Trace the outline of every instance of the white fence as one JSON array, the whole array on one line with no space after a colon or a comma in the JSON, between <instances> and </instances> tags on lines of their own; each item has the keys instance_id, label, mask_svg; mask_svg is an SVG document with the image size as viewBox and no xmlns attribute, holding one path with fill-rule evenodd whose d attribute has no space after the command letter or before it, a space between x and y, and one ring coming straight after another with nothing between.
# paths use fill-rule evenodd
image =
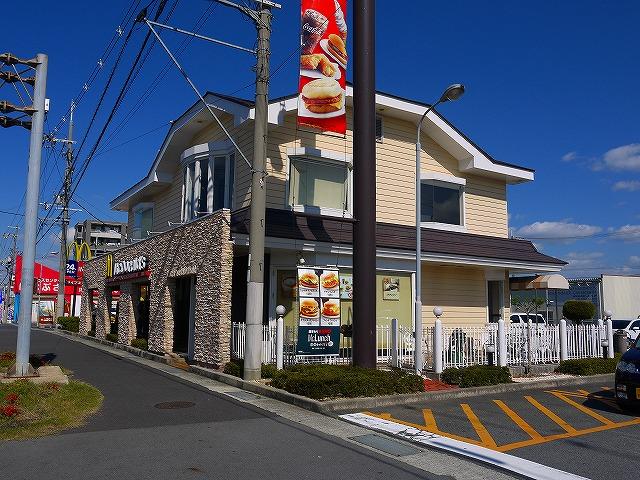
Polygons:
<instances>
[{"instance_id":1,"label":"white fence","mask_svg":"<svg viewBox=\"0 0 640 480\"><path fill-rule=\"evenodd\" d=\"M484 325L442 326L442 368L488 364L523 365L551 364L561 361L561 330L559 325L523 324L505 324L504 329L506 359L500 362L499 334L498 323ZM397 326L397 339L394 346L393 325L378 325L376 329L377 364L413 368L415 340L411 329L403 326ZM593 325L567 325L566 330L566 359L603 357L603 347L608 338L605 326ZM295 352L297 337L297 328L286 327L284 333L284 364L303 363L351 363L352 347L351 338L341 335L339 356L297 356ZM262 363L276 363L276 326L264 325L263 330ZM434 364L434 338L436 331L435 326L423 326L423 345L424 369L430 369ZM244 359L245 323L233 323L232 330L231 357Z\"/></svg>"}]
</instances>

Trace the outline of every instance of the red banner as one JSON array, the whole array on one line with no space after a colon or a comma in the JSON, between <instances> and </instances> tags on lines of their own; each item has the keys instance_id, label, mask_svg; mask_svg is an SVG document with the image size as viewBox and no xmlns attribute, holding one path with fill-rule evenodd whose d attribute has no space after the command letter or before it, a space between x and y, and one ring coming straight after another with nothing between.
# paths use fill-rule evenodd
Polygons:
<instances>
[{"instance_id":1,"label":"red banner","mask_svg":"<svg viewBox=\"0 0 640 480\"><path fill-rule=\"evenodd\" d=\"M347 0L301 0L301 46L298 112L298 124L342 134L346 134L346 114L345 110L346 94L346 71L348 60L346 45L348 30L345 16Z\"/></svg>"}]
</instances>

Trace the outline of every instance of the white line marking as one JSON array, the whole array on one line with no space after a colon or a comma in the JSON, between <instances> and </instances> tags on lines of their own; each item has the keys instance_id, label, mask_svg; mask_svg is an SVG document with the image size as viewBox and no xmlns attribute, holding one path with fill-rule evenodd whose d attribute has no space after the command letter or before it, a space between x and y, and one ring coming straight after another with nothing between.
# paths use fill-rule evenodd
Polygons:
<instances>
[{"instance_id":1,"label":"white line marking","mask_svg":"<svg viewBox=\"0 0 640 480\"><path fill-rule=\"evenodd\" d=\"M428 446L444 450L478 460L536 480L589 480L583 477L511 455L446 437L361 413L340 415L345 420L365 427L374 430L392 434L402 438Z\"/></svg>"}]
</instances>

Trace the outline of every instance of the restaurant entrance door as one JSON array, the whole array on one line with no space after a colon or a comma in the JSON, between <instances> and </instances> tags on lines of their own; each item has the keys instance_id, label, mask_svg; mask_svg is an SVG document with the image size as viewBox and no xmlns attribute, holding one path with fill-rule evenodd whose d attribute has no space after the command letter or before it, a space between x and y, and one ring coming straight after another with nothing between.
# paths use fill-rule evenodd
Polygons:
<instances>
[{"instance_id":1,"label":"restaurant entrance door","mask_svg":"<svg viewBox=\"0 0 640 480\"><path fill-rule=\"evenodd\" d=\"M141 338L148 339L149 331L150 296L150 287L149 283L143 283L138 285L138 298L136 316L136 337Z\"/></svg>"},{"instance_id":2,"label":"restaurant entrance door","mask_svg":"<svg viewBox=\"0 0 640 480\"><path fill-rule=\"evenodd\" d=\"M173 317L174 321L173 332L173 351L177 353L187 354L188 358L192 358L193 352L193 342L195 295L195 277L189 276L175 279L175 296Z\"/></svg>"}]
</instances>

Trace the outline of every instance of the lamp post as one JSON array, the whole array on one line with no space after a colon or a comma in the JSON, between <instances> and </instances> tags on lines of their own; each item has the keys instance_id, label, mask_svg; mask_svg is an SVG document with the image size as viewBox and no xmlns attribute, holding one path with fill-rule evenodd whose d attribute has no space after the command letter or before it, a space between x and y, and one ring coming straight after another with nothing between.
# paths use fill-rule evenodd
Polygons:
<instances>
[{"instance_id":1,"label":"lamp post","mask_svg":"<svg viewBox=\"0 0 640 480\"><path fill-rule=\"evenodd\" d=\"M421 118L417 126L416 153L416 264L415 287L415 330L414 334L415 338L414 361L416 372L420 374L423 368L422 339L422 329L421 272L421 164L421 135L422 125L428 113L434 109L439 104L449 101L454 101L458 99L464 94L465 88L462 84L451 84L443 93L438 101L434 104L429 106Z\"/></svg>"}]
</instances>

